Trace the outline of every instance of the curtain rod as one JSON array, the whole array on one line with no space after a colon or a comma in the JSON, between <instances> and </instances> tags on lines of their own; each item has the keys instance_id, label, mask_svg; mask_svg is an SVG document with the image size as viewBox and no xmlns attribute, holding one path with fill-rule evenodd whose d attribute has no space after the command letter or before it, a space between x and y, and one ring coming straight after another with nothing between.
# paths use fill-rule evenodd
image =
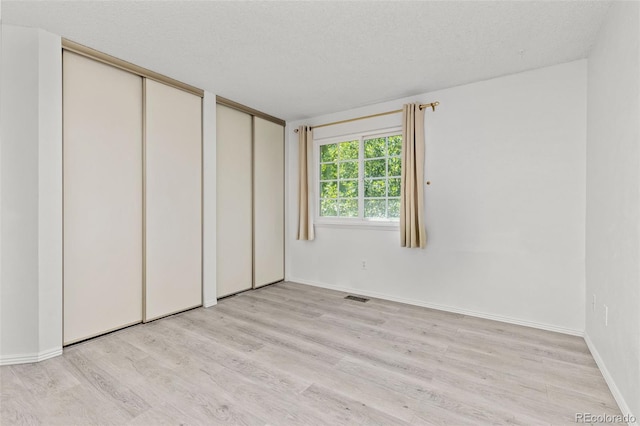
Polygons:
<instances>
[{"instance_id":1,"label":"curtain rod","mask_svg":"<svg viewBox=\"0 0 640 426\"><path fill-rule=\"evenodd\" d=\"M386 112L369 115L350 119L333 122L314 126L310 126L310 129L320 128L323 127L340 124L371 118L399 113L404 110L400 109ZM438 100L434 102L425 104L421 104L419 107L421 110L426 108L431 107L434 112L436 107L440 104ZM294 132L298 134L298 129L295 129Z\"/></svg>"}]
</instances>

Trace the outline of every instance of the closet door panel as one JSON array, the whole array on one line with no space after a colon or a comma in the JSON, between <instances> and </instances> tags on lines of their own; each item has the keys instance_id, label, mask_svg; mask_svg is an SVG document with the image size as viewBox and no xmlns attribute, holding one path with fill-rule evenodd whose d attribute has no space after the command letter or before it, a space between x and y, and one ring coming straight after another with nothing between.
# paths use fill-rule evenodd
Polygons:
<instances>
[{"instance_id":1,"label":"closet door panel","mask_svg":"<svg viewBox=\"0 0 640 426\"><path fill-rule=\"evenodd\" d=\"M64 344L68 344L142 321L142 81L141 77L69 52L63 52L63 81L64 141L63 145L64 213Z\"/></svg>"},{"instance_id":2,"label":"closet door panel","mask_svg":"<svg viewBox=\"0 0 640 426\"><path fill-rule=\"evenodd\" d=\"M202 305L202 171L201 98L178 89L147 79L145 85L145 250L146 255L145 280L145 322L150 320Z\"/></svg>"},{"instance_id":3,"label":"closet door panel","mask_svg":"<svg viewBox=\"0 0 640 426\"><path fill-rule=\"evenodd\" d=\"M258 287L284 279L284 127L258 117L254 117L254 266L255 282L254 287Z\"/></svg>"},{"instance_id":4,"label":"closet door panel","mask_svg":"<svg viewBox=\"0 0 640 426\"><path fill-rule=\"evenodd\" d=\"M222 105L218 105L216 126L217 130L217 262L217 296L221 297L252 288L252 150L252 119L250 115Z\"/></svg>"}]
</instances>

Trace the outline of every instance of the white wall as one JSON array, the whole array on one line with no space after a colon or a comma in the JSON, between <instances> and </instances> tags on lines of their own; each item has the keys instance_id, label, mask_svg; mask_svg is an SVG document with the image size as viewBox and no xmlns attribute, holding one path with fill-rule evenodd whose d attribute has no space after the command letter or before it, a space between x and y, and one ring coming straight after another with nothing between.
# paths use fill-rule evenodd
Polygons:
<instances>
[{"instance_id":1,"label":"white wall","mask_svg":"<svg viewBox=\"0 0 640 426\"><path fill-rule=\"evenodd\" d=\"M588 60L588 117L587 160L586 248L586 334L589 345L623 412L640 415L640 36L640 5L636 2L615 2L611 9ZM608 306L608 326L604 323L604 305ZM592 295L596 295L595 311L592 306Z\"/></svg>"},{"instance_id":2,"label":"white wall","mask_svg":"<svg viewBox=\"0 0 640 426\"><path fill-rule=\"evenodd\" d=\"M2 151L0 169L1 194L0 325L0 363L28 362L46 358L60 353L62 342L62 192L62 121L61 42L59 37L40 30L2 25L2 60L0 112Z\"/></svg>"},{"instance_id":3,"label":"white wall","mask_svg":"<svg viewBox=\"0 0 640 426\"><path fill-rule=\"evenodd\" d=\"M217 285L216 281L217 271L216 266L217 262L216 225L216 95L206 91L203 100L203 303L206 308L217 304Z\"/></svg>"},{"instance_id":4,"label":"white wall","mask_svg":"<svg viewBox=\"0 0 640 426\"><path fill-rule=\"evenodd\" d=\"M317 227L315 242L296 241L297 211L297 181L288 179L287 214L287 279L414 303L577 334L584 330L584 280L586 93L586 60L574 62L306 120L305 124L318 124L396 109L407 101L442 102L436 112L426 112L426 178L433 183L425 187L427 246L425 250L400 248L398 231ZM303 122L291 122L287 127L288 176L297 176L297 136L292 130ZM364 122L319 129L316 137L353 130ZM401 123L398 114L369 122L380 127ZM361 270L361 260L367 260L368 270Z\"/></svg>"},{"instance_id":5,"label":"white wall","mask_svg":"<svg viewBox=\"0 0 640 426\"><path fill-rule=\"evenodd\" d=\"M39 142L38 159L38 242L39 324L39 341L40 357L60 352L62 338L62 250L62 224L63 220L62 181L62 73L61 40L58 36L42 31L38 31L39 47L38 72L38 138Z\"/></svg>"}]
</instances>

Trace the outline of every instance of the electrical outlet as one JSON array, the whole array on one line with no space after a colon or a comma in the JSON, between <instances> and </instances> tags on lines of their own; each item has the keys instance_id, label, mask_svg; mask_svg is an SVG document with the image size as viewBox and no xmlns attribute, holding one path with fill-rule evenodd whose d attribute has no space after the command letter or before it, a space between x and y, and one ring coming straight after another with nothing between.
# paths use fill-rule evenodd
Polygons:
<instances>
[{"instance_id":1,"label":"electrical outlet","mask_svg":"<svg viewBox=\"0 0 640 426\"><path fill-rule=\"evenodd\" d=\"M366 270L367 268L367 262L366 260L362 260L361 263L361 268L362 270Z\"/></svg>"},{"instance_id":2,"label":"electrical outlet","mask_svg":"<svg viewBox=\"0 0 640 426\"><path fill-rule=\"evenodd\" d=\"M595 312L596 308L596 294L593 294L592 309L593 312Z\"/></svg>"},{"instance_id":3,"label":"electrical outlet","mask_svg":"<svg viewBox=\"0 0 640 426\"><path fill-rule=\"evenodd\" d=\"M604 320L605 326L608 326L608 306L606 305L604 305Z\"/></svg>"}]
</instances>

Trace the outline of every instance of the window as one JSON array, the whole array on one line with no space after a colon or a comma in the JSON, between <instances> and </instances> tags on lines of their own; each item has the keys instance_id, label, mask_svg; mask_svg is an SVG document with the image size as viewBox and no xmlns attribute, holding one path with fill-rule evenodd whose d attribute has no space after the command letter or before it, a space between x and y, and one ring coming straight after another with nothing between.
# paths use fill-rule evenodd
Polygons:
<instances>
[{"instance_id":1,"label":"window","mask_svg":"<svg viewBox=\"0 0 640 426\"><path fill-rule=\"evenodd\" d=\"M318 223L398 222L400 212L401 151L402 141L401 131L397 129L390 132L354 135L346 137L317 140L317 154L318 198L317 209Z\"/></svg>"}]
</instances>

